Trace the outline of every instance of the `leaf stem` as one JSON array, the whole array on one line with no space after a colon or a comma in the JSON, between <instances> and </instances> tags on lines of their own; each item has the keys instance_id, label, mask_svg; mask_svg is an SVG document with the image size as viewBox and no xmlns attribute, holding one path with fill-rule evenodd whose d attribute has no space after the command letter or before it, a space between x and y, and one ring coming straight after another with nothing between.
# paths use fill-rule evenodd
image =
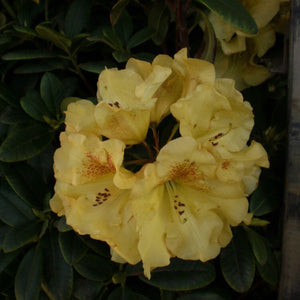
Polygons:
<instances>
[{"instance_id":1,"label":"leaf stem","mask_svg":"<svg viewBox=\"0 0 300 300\"><path fill-rule=\"evenodd\" d=\"M155 144L155 149L158 153L159 151L159 137L156 130L156 127L152 125L151 127L150 127L152 131Z\"/></svg>"},{"instance_id":2,"label":"leaf stem","mask_svg":"<svg viewBox=\"0 0 300 300\"><path fill-rule=\"evenodd\" d=\"M148 144L144 141L142 143L143 145L146 149L149 155L153 162L154 158L154 155L152 150Z\"/></svg>"},{"instance_id":3,"label":"leaf stem","mask_svg":"<svg viewBox=\"0 0 300 300\"><path fill-rule=\"evenodd\" d=\"M167 143L172 140L172 139L177 131L179 127L179 123L176 123L173 128L171 133L168 139Z\"/></svg>"}]
</instances>

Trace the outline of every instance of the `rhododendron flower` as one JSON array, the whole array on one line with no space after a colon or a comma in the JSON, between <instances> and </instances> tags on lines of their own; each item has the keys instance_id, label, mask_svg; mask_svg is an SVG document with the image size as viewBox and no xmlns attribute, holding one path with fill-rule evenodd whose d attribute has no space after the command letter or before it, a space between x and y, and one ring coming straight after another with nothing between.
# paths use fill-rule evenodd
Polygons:
<instances>
[{"instance_id":1,"label":"rhododendron flower","mask_svg":"<svg viewBox=\"0 0 300 300\"><path fill-rule=\"evenodd\" d=\"M233 54L228 56L222 53L222 51L217 51L216 56L215 62L216 74L218 78L232 78L235 82L235 88L241 91L242 90L251 86L256 86L262 83L270 77L270 72L265 66L254 63L255 53L248 51L241 53Z\"/></svg>"},{"instance_id":2,"label":"rhododendron flower","mask_svg":"<svg viewBox=\"0 0 300 300\"><path fill-rule=\"evenodd\" d=\"M94 115L95 111L95 105L91 101L85 100L80 100L69 104L65 113L65 117L66 131L74 133L93 133L96 135L100 136L100 130L96 123Z\"/></svg>"},{"instance_id":3,"label":"rhododendron flower","mask_svg":"<svg viewBox=\"0 0 300 300\"><path fill-rule=\"evenodd\" d=\"M220 42L223 52L227 55L243 51L245 51L247 47L246 42L246 37L251 37L256 36L243 33L230 24L226 22L214 13L213 12L209 14L209 19L212 24L217 38ZM259 30L258 35L263 27L264 28L273 18L277 14L279 10L280 4L280 0L240 0L240 1L251 15L256 23ZM261 40L262 43L266 41Z\"/></svg>"},{"instance_id":4,"label":"rhododendron flower","mask_svg":"<svg viewBox=\"0 0 300 300\"><path fill-rule=\"evenodd\" d=\"M133 188L133 209L139 235L138 247L143 263L145 275L149 278L151 270L156 267L168 265L170 258L175 256L184 259L206 261L215 257L219 254L221 247L225 247L230 241L232 236L229 225L236 226L243 221L248 219L248 203L245 193L245 187L243 181L243 173L238 176L233 176L231 171L220 174L218 158L190 137L181 137L170 142L161 149L154 163L146 165L143 179L137 181ZM221 163L222 168L234 169L241 168L247 169L257 165L266 165L266 157L261 154L250 156L250 150L237 157L233 155L227 157L228 164Z\"/></svg>"},{"instance_id":5,"label":"rhododendron flower","mask_svg":"<svg viewBox=\"0 0 300 300\"><path fill-rule=\"evenodd\" d=\"M149 70L149 66L141 63L145 71L141 75L132 68L126 68L125 70L109 69L105 70L99 75L97 96L99 103L96 108L95 115L96 121L101 130L102 135L111 138L116 138L121 140L127 144L137 144L143 141L146 136L150 122L151 111L155 105L157 99L154 95L159 88L171 73L171 68L155 65Z\"/></svg>"},{"instance_id":6,"label":"rhododendron flower","mask_svg":"<svg viewBox=\"0 0 300 300\"><path fill-rule=\"evenodd\" d=\"M202 143L209 140L214 144L225 145L228 150L235 151L240 151L246 144L249 138L250 133L254 124L252 109L249 103L243 100L242 95L234 87L234 81L229 79L216 79L215 85L199 84L193 93L191 93L186 97L181 99L171 106L171 111L174 116L180 123L180 132L182 136L193 136L198 142Z\"/></svg>"},{"instance_id":7,"label":"rhododendron flower","mask_svg":"<svg viewBox=\"0 0 300 300\"><path fill-rule=\"evenodd\" d=\"M133 217L130 198L130 189L135 179L134 175L121 167L125 145L121 141L115 140L110 140L102 141L94 135L71 134L61 133L61 147L56 152L54 158L54 166L55 176L57 180L55 187L55 195L50 201L51 209L59 215L65 215L67 222L76 231L81 234L88 234L93 238L105 241L122 257L132 264L136 263L141 259L137 250L137 233L135 229L135 220Z\"/></svg>"}]
</instances>

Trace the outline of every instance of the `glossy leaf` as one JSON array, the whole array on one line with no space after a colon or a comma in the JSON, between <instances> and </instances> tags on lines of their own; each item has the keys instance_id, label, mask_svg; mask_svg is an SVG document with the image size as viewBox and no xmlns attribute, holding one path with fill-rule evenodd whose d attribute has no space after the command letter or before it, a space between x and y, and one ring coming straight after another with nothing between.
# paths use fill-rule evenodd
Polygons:
<instances>
[{"instance_id":1,"label":"glossy leaf","mask_svg":"<svg viewBox=\"0 0 300 300\"><path fill-rule=\"evenodd\" d=\"M155 34L155 30L151 27L147 27L142 29L137 32L130 38L128 42L127 47L129 49L133 48L143 43L148 40Z\"/></svg>"},{"instance_id":2,"label":"glossy leaf","mask_svg":"<svg viewBox=\"0 0 300 300\"><path fill-rule=\"evenodd\" d=\"M74 282L73 295L79 300L94 300L99 299L99 293L100 293L104 286L101 282L94 281L86 279L82 277L78 274L74 272Z\"/></svg>"},{"instance_id":3,"label":"glossy leaf","mask_svg":"<svg viewBox=\"0 0 300 300\"><path fill-rule=\"evenodd\" d=\"M4 253L0 252L0 275L7 266L11 263L20 255L20 251L13 251L15 252L8 253Z\"/></svg>"},{"instance_id":4,"label":"glossy leaf","mask_svg":"<svg viewBox=\"0 0 300 300\"><path fill-rule=\"evenodd\" d=\"M31 36L36 37L37 37L37 33L33 30L30 28L17 24L16 24L14 25L13 26L13 27L17 32Z\"/></svg>"},{"instance_id":5,"label":"glossy leaf","mask_svg":"<svg viewBox=\"0 0 300 300\"><path fill-rule=\"evenodd\" d=\"M148 298L140 294L138 294L134 292L127 287L118 287L111 293L110 293L107 299L108 300L148 300Z\"/></svg>"},{"instance_id":6,"label":"glossy leaf","mask_svg":"<svg viewBox=\"0 0 300 300\"><path fill-rule=\"evenodd\" d=\"M149 284L165 290L179 291L188 290L199 288L203 287L209 284L214 280L216 275L214 266L210 263L203 263L199 261L187 261L176 259L172 259L170 265L166 267L154 269L151 273L151 280L147 280L144 276L140 276L140 279Z\"/></svg>"},{"instance_id":7,"label":"glossy leaf","mask_svg":"<svg viewBox=\"0 0 300 300\"><path fill-rule=\"evenodd\" d=\"M231 297L226 295L225 291L218 291L218 290L214 288L215 289L205 290L201 290L191 293L179 296L177 299L178 300L227 300L231 299Z\"/></svg>"},{"instance_id":8,"label":"glossy leaf","mask_svg":"<svg viewBox=\"0 0 300 300\"><path fill-rule=\"evenodd\" d=\"M229 245L221 251L220 259L221 269L224 277L229 286L236 291L241 293L246 291L250 288L254 278L255 270L255 264L253 255L249 245L248 244L245 234L239 227L235 229L233 238Z\"/></svg>"},{"instance_id":9,"label":"glossy leaf","mask_svg":"<svg viewBox=\"0 0 300 300\"><path fill-rule=\"evenodd\" d=\"M169 28L169 21L170 17L168 8L164 2L161 2L157 4L150 10L148 17L148 25L153 28L155 29L155 33L152 39L155 44L158 45L162 44L165 39L166 36Z\"/></svg>"},{"instance_id":10,"label":"glossy leaf","mask_svg":"<svg viewBox=\"0 0 300 300\"><path fill-rule=\"evenodd\" d=\"M60 249L65 260L68 264L72 265L80 260L85 254L88 250L88 249L85 245L76 234L72 231L68 231L66 232L60 232L59 235L59 243Z\"/></svg>"},{"instance_id":11,"label":"glossy leaf","mask_svg":"<svg viewBox=\"0 0 300 300\"><path fill-rule=\"evenodd\" d=\"M19 107L19 100L18 98L7 86L0 82L0 99L4 100L7 103L14 107Z\"/></svg>"},{"instance_id":12,"label":"glossy leaf","mask_svg":"<svg viewBox=\"0 0 300 300\"><path fill-rule=\"evenodd\" d=\"M8 225L2 225L0 228L0 251L2 248L3 242L7 233L10 229L11 227Z\"/></svg>"},{"instance_id":13,"label":"glossy leaf","mask_svg":"<svg viewBox=\"0 0 300 300\"><path fill-rule=\"evenodd\" d=\"M53 52L43 50L33 49L23 49L25 50L21 50L13 51L9 52L3 55L2 58L4 60L25 60L49 58L52 58L58 56Z\"/></svg>"},{"instance_id":14,"label":"glossy leaf","mask_svg":"<svg viewBox=\"0 0 300 300\"><path fill-rule=\"evenodd\" d=\"M133 16L128 13L126 9L122 12L122 13L117 22L114 26L113 29L116 34L120 39L121 40L123 45L126 46L129 39L132 34L133 30L133 22L132 18Z\"/></svg>"},{"instance_id":15,"label":"glossy leaf","mask_svg":"<svg viewBox=\"0 0 300 300\"><path fill-rule=\"evenodd\" d=\"M26 163L18 163L16 164L2 164L2 168L5 176L8 182L18 196L24 200L28 204L32 207L39 209L43 209L46 200L49 200L49 193L48 189L42 179L40 175L31 167Z\"/></svg>"},{"instance_id":16,"label":"glossy leaf","mask_svg":"<svg viewBox=\"0 0 300 300\"><path fill-rule=\"evenodd\" d=\"M267 258L266 262L262 265L257 261L256 265L259 273L262 278L268 283L274 286L278 284L279 278L279 271L278 262L274 253L268 241L264 238L263 239L265 247L267 250Z\"/></svg>"},{"instance_id":17,"label":"glossy leaf","mask_svg":"<svg viewBox=\"0 0 300 300\"><path fill-rule=\"evenodd\" d=\"M35 300L39 299L39 295L41 287L42 263L42 252L39 244L35 248L31 248L25 255L22 260L18 268L15 280L15 294L17 300Z\"/></svg>"},{"instance_id":18,"label":"glossy leaf","mask_svg":"<svg viewBox=\"0 0 300 300\"><path fill-rule=\"evenodd\" d=\"M54 225L58 230L60 232L67 232L73 229L72 228L72 227L66 224L66 221L65 216L63 216L58 219L60 220L57 220L54 224Z\"/></svg>"},{"instance_id":19,"label":"glossy leaf","mask_svg":"<svg viewBox=\"0 0 300 300\"><path fill-rule=\"evenodd\" d=\"M42 242L44 258L43 264L43 268L42 287L45 292L49 297L50 299L61 300L66 300L70 299L73 285L73 270L71 266L65 262L60 250L58 242L58 236L56 232L53 232L49 235L45 236Z\"/></svg>"},{"instance_id":20,"label":"glossy leaf","mask_svg":"<svg viewBox=\"0 0 300 300\"><path fill-rule=\"evenodd\" d=\"M115 263L111 262L109 258L104 258L100 256L93 254L86 254L80 261L75 264L74 263L74 267L79 274L85 278L96 281L102 281L107 280L111 278L115 270Z\"/></svg>"},{"instance_id":21,"label":"glossy leaf","mask_svg":"<svg viewBox=\"0 0 300 300\"><path fill-rule=\"evenodd\" d=\"M79 64L79 67L84 70L92 73L99 74L106 68L104 67L111 68L116 66L111 62L109 61L93 61Z\"/></svg>"},{"instance_id":22,"label":"glossy leaf","mask_svg":"<svg viewBox=\"0 0 300 300\"><path fill-rule=\"evenodd\" d=\"M7 183L6 181L2 180L0 182L0 220L5 223L12 227L17 227L23 224L28 222L29 220L33 220L35 217L30 206L29 206L21 199L20 199Z\"/></svg>"},{"instance_id":23,"label":"glossy leaf","mask_svg":"<svg viewBox=\"0 0 300 300\"><path fill-rule=\"evenodd\" d=\"M64 27L66 35L70 37L73 37L81 32L85 25L89 17L91 5L91 0L74 0L71 4L68 10L65 18Z\"/></svg>"},{"instance_id":24,"label":"glossy leaf","mask_svg":"<svg viewBox=\"0 0 300 300\"><path fill-rule=\"evenodd\" d=\"M253 230L245 226L244 228L247 234L248 239L252 249L254 255L259 264L263 265L266 263L268 255L266 245L265 247L265 243L264 238Z\"/></svg>"},{"instance_id":25,"label":"glossy leaf","mask_svg":"<svg viewBox=\"0 0 300 300\"><path fill-rule=\"evenodd\" d=\"M47 73L43 75L41 82L40 90L41 96L46 106L51 113L58 119L61 117L60 105L65 96L64 89L64 87L61 81L54 75L50 73Z\"/></svg>"},{"instance_id":26,"label":"glossy leaf","mask_svg":"<svg viewBox=\"0 0 300 300\"><path fill-rule=\"evenodd\" d=\"M12 124L25 123L26 121L30 121L30 118L21 110L17 108L14 108L10 106L6 106L6 107L2 112L0 118L1 123L10 125Z\"/></svg>"},{"instance_id":27,"label":"glossy leaf","mask_svg":"<svg viewBox=\"0 0 300 300\"><path fill-rule=\"evenodd\" d=\"M277 182L268 175L266 175L263 173L261 177L260 183L258 187L254 192L250 198L250 212L257 216L261 216L269 213L273 211L279 204L281 200L280 187Z\"/></svg>"},{"instance_id":28,"label":"glossy leaf","mask_svg":"<svg viewBox=\"0 0 300 300\"><path fill-rule=\"evenodd\" d=\"M29 62L19 65L14 71L15 74L29 74L42 73L60 69L64 69L68 67L69 63L68 61L60 59L48 59L47 61L43 61L38 63L34 62Z\"/></svg>"},{"instance_id":29,"label":"glossy leaf","mask_svg":"<svg viewBox=\"0 0 300 300\"><path fill-rule=\"evenodd\" d=\"M89 236L85 235L79 235L80 239L92 250L96 253L104 257L109 258L110 258L110 249L108 245L104 242L92 239Z\"/></svg>"},{"instance_id":30,"label":"glossy leaf","mask_svg":"<svg viewBox=\"0 0 300 300\"><path fill-rule=\"evenodd\" d=\"M229 23L241 31L248 34L254 34L258 32L258 28L254 20L250 14L242 4L237 0L195 0L201 3L208 7L212 11L225 21Z\"/></svg>"},{"instance_id":31,"label":"glossy leaf","mask_svg":"<svg viewBox=\"0 0 300 300\"><path fill-rule=\"evenodd\" d=\"M129 4L130 0L119 0L113 7L111 10L110 15L110 20L112 25L114 26L118 21L122 13L128 4Z\"/></svg>"},{"instance_id":32,"label":"glossy leaf","mask_svg":"<svg viewBox=\"0 0 300 300\"><path fill-rule=\"evenodd\" d=\"M42 225L43 224L39 221L32 221L17 227L11 228L7 233L4 239L2 247L4 252L9 252L14 251L19 248L23 247L23 246L36 241L39 239L39 235L41 231Z\"/></svg>"},{"instance_id":33,"label":"glossy leaf","mask_svg":"<svg viewBox=\"0 0 300 300\"><path fill-rule=\"evenodd\" d=\"M62 49L67 52L69 52L69 48L71 47L71 40L61 34L50 28L45 26L45 25L40 24L35 27L35 29L39 36L43 39L51 42L57 46L57 47Z\"/></svg>"},{"instance_id":34,"label":"glossy leaf","mask_svg":"<svg viewBox=\"0 0 300 300\"><path fill-rule=\"evenodd\" d=\"M125 62L129 59L131 55L130 54L128 51L121 50L117 50L112 53L112 54L116 61L120 63Z\"/></svg>"},{"instance_id":35,"label":"glossy leaf","mask_svg":"<svg viewBox=\"0 0 300 300\"><path fill-rule=\"evenodd\" d=\"M39 153L53 140L54 136L54 131L47 126L39 123L30 122L25 124L15 126L14 130L9 132L9 134L2 144L0 148L0 160L6 162L15 162L25 160L30 158Z\"/></svg>"},{"instance_id":36,"label":"glossy leaf","mask_svg":"<svg viewBox=\"0 0 300 300\"><path fill-rule=\"evenodd\" d=\"M25 112L35 120L44 122L44 116L51 117L51 115L47 108L45 104L40 97L40 95L35 91L33 90L26 94L26 96L21 98L20 102L21 106Z\"/></svg>"}]
</instances>

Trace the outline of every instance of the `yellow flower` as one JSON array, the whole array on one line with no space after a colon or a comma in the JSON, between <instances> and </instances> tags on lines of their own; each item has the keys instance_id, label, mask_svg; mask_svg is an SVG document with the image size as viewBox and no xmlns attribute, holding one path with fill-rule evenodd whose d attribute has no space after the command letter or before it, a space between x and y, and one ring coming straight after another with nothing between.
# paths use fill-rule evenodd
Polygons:
<instances>
[{"instance_id":1,"label":"yellow flower","mask_svg":"<svg viewBox=\"0 0 300 300\"><path fill-rule=\"evenodd\" d=\"M94 115L95 111L95 105L91 102L87 100L79 100L79 101L69 104L65 113L66 115L65 119L66 129L67 132L78 133L92 133L100 137L100 130L96 123Z\"/></svg>"},{"instance_id":2,"label":"yellow flower","mask_svg":"<svg viewBox=\"0 0 300 300\"><path fill-rule=\"evenodd\" d=\"M135 221L132 210L130 196L130 190L135 180L135 176L130 172L122 168L123 157L125 145L121 141L115 140L110 140L102 141L96 136L92 134L88 135L68 133L61 133L61 147L56 152L54 158L54 166L55 176L57 181L55 187L55 195L50 201L51 209L59 215L65 215L68 224L76 231L81 234L89 234L92 238L105 241L109 244L114 251L127 261L134 264L138 262L140 258L137 248L138 237L135 228Z\"/></svg>"},{"instance_id":3,"label":"yellow flower","mask_svg":"<svg viewBox=\"0 0 300 300\"><path fill-rule=\"evenodd\" d=\"M210 152L190 137L181 137L170 142L161 149L155 163L146 165L144 169L144 178L137 181L134 186L132 194L134 215L139 233L138 249L143 263L145 275L149 278L152 269L169 264L170 257L178 257L183 259L207 261L214 258L219 254L221 247L225 247L230 241L232 237L230 225L236 226L243 221L249 220L247 199L245 195L245 186L242 179L243 175L237 178L226 174L228 180L220 180L219 166L223 163ZM248 159L246 152L238 157L228 158L234 162L232 167L228 165L228 168L237 168L237 164L244 165L245 170L249 169L251 162L254 167L259 159L254 155Z\"/></svg>"},{"instance_id":4,"label":"yellow flower","mask_svg":"<svg viewBox=\"0 0 300 300\"><path fill-rule=\"evenodd\" d=\"M234 81L229 79L216 79L215 85L199 84L193 93L191 93L186 97L181 99L171 106L171 111L174 116L180 123L180 132L182 136L191 136L201 143L209 141L215 145L224 145L229 151L239 151L244 148L249 138L250 133L254 124L252 109L249 103L243 100L242 94L234 88Z\"/></svg>"},{"instance_id":5,"label":"yellow flower","mask_svg":"<svg viewBox=\"0 0 300 300\"><path fill-rule=\"evenodd\" d=\"M222 51L217 51L216 56L215 62L216 74L218 78L230 78L234 80L236 89L240 90L240 91L251 86L256 86L262 83L270 77L270 72L265 66L254 63L255 53L247 50L246 52L240 53L229 55L229 56L222 53Z\"/></svg>"},{"instance_id":6,"label":"yellow flower","mask_svg":"<svg viewBox=\"0 0 300 300\"><path fill-rule=\"evenodd\" d=\"M254 37L255 35L246 34L238 30L234 27L228 23L224 21L218 16L214 13L209 14L209 19L212 24L217 38L220 42L222 50L226 55L241 52L246 50L246 37ZM279 10L280 2L279 0L241 0L240 2L242 3L251 15L256 23L259 30L258 35L263 29L273 18L277 14ZM266 40L261 40L262 43L266 43L272 46L273 44Z\"/></svg>"},{"instance_id":7,"label":"yellow flower","mask_svg":"<svg viewBox=\"0 0 300 300\"><path fill-rule=\"evenodd\" d=\"M97 96L99 103L96 108L95 113L96 121L101 130L101 134L109 138L116 138L127 144L136 144L142 142L146 136L150 122L151 111L155 105L157 99L154 95L159 88L171 73L171 68L155 65L152 67L142 62L138 63L142 68L137 68L130 67L133 63L129 64L129 67L123 70L111 69L105 70L99 75ZM144 70L141 72L140 69Z\"/></svg>"}]
</instances>

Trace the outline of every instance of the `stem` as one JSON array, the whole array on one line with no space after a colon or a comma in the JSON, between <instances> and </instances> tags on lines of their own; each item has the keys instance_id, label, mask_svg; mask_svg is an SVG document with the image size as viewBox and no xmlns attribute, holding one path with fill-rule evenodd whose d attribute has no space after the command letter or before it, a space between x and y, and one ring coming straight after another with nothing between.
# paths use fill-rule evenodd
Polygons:
<instances>
[{"instance_id":1,"label":"stem","mask_svg":"<svg viewBox=\"0 0 300 300\"><path fill-rule=\"evenodd\" d=\"M155 148L158 153L159 151L159 138L157 134L157 132L155 126L151 126L150 128L151 128L153 135L153 136L155 143Z\"/></svg>"},{"instance_id":2,"label":"stem","mask_svg":"<svg viewBox=\"0 0 300 300\"><path fill-rule=\"evenodd\" d=\"M146 149L151 159L154 160L154 156L153 152L149 146L144 140L142 143L143 145Z\"/></svg>"},{"instance_id":3,"label":"stem","mask_svg":"<svg viewBox=\"0 0 300 300\"><path fill-rule=\"evenodd\" d=\"M130 165L141 164L146 163L150 162L148 163L152 162L152 159L137 159L139 160L134 160L126 162L123 163L126 165Z\"/></svg>"},{"instance_id":4,"label":"stem","mask_svg":"<svg viewBox=\"0 0 300 300\"><path fill-rule=\"evenodd\" d=\"M172 140L172 139L177 131L179 127L179 123L176 123L172 130L171 134L168 139L167 143Z\"/></svg>"}]
</instances>

